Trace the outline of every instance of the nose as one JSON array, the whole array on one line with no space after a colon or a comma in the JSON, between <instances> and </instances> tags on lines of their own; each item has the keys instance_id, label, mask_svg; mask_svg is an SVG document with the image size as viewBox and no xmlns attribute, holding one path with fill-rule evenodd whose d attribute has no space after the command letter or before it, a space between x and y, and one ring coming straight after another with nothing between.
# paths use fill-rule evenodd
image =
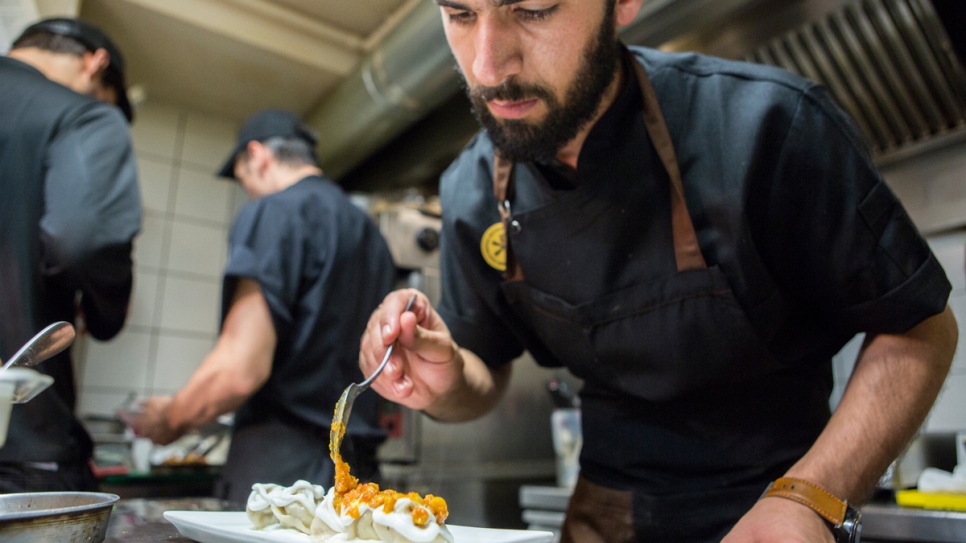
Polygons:
<instances>
[{"instance_id":1,"label":"nose","mask_svg":"<svg viewBox=\"0 0 966 543\"><path fill-rule=\"evenodd\" d=\"M499 16L482 17L476 28L477 32L474 40L475 55L472 67L474 76L479 84L486 86L496 86L521 71L522 63L522 57L517 39L512 30L512 23Z\"/></svg>"}]
</instances>

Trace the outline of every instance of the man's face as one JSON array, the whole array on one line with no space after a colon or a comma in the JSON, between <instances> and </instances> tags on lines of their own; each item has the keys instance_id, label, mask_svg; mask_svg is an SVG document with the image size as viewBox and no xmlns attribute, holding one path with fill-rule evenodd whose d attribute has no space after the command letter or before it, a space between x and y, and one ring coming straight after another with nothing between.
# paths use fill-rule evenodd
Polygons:
<instances>
[{"instance_id":1,"label":"man's face","mask_svg":"<svg viewBox=\"0 0 966 543\"><path fill-rule=\"evenodd\" d=\"M517 161L544 160L552 157L595 117L605 90L615 76L619 60L619 53L612 0L525 0L509 3L490 0L437 0L442 8L447 37L465 82L475 113L503 157Z\"/></svg>"}]
</instances>

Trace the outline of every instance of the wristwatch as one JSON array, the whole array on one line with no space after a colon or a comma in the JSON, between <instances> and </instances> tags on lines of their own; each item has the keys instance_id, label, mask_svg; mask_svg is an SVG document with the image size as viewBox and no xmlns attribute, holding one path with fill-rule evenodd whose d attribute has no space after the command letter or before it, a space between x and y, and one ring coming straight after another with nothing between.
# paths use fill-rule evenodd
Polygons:
<instances>
[{"instance_id":1,"label":"wristwatch","mask_svg":"<svg viewBox=\"0 0 966 543\"><path fill-rule=\"evenodd\" d=\"M805 480L787 477L782 477L770 484L761 497L775 496L793 500L812 509L830 524L836 543L859 543L861 538L861 513L847 502L839 499L820 486Z\"/></svg>"}]
</instances>

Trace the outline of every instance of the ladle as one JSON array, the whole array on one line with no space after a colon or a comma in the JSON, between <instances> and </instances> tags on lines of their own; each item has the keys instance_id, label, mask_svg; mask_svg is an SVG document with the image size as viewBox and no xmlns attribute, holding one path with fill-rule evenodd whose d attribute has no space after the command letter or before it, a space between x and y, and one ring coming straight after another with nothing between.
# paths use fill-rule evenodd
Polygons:
<instances>
[{"instance_id":1,"label":"ladle","mask_svg":"<svg viewBox=\"0 0 966 543\"><path fill-rule=\"evenodd\" d=\"M75 331L72 325L66 322L61 321L50 325L36 335L8 360L4 363L2 369L10 367L21 367L30 368L51 357L61 352L69 346L75 337Z\"/></svg>"}]
</instances>

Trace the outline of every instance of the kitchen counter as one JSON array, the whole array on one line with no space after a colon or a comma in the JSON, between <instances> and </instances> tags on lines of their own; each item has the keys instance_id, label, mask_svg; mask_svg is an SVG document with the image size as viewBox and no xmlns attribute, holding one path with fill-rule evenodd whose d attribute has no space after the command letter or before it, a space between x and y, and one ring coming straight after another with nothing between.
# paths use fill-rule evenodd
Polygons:
<instances>
[{"instance_id":1,"label":"kitchen counter","mask_svg":"<svg viewBox=\"0 0 966 543\"><path fill-rule=\"evenodd\" d=\"M966 541L966 513L960 512L936 511L901 507L889 502L873 502L862 507L863 521L862 543L890 542L959 543ZM558 532L563 520L571 490L558 487L522 486L519 493L519 500L524 520L530 528Z\"/></svg>"},{"instance_id":2,"label":"kitchen counter","mask_svg":"<svg viewBox=\"0 0 966 543\"><path fill-rule=\"evenodd\" d=\"M244 510L244 505L210 498L154 499L139 499L122 499L116 505L112 514L105 543L191 543L195 541L180 536L176 528L162 516L165 511L185 510L198 511L237 511Z\"/></svg>"}]
</instances>

